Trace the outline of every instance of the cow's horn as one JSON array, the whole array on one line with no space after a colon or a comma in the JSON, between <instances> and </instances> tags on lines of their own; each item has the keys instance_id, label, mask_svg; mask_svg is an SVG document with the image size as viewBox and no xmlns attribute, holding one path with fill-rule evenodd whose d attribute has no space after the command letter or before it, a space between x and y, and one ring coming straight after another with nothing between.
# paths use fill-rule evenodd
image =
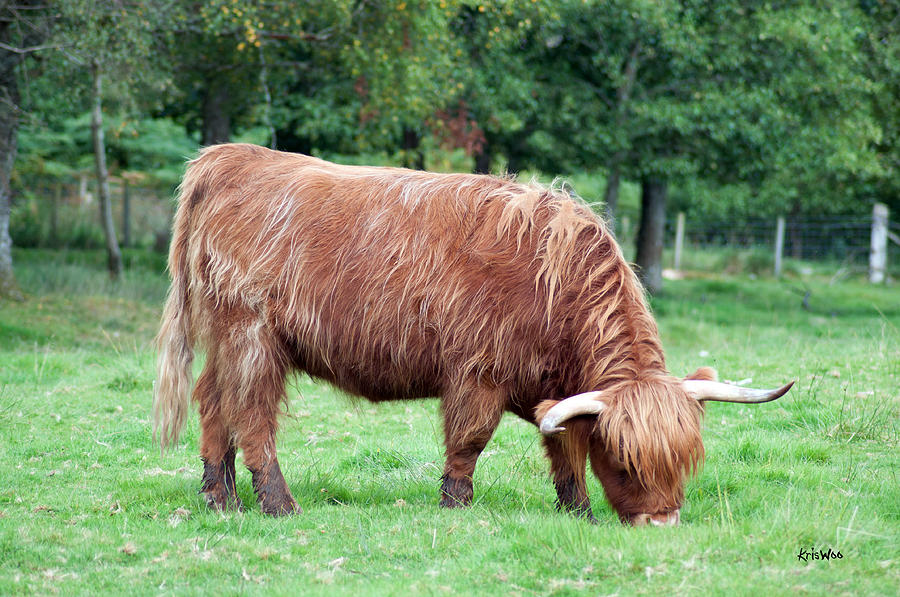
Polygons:
<instances>
[{"instance_id":1,"label":"cow's horn","mask_svg":"<svg viewBox=\"0 0 900 597\"><path fill-rule=\"evenodd\" d=\"M771 390L747 388L719 382L704 380L683 380L682 384L687 393L700 402L707 401L714 401L738 403L763 403L775 400L789 391L794 384L793 380L781 388Z\"/></svg>"},{"instance_id":2,"label":"cow's horn","mask_svg":"<svg viewBox=\"0 0 900 597\"><path fill-rule=\"evenodd\" d=\"M555 405L545 414L540 423L540 430L543 435L550 435L561 432L565 429L559 425L569 419L581 415L596 415L605 408L605 403L601 400L602 392L598 391L593 391L572 396L561 401Z\"/></svg>"}]
</instances>

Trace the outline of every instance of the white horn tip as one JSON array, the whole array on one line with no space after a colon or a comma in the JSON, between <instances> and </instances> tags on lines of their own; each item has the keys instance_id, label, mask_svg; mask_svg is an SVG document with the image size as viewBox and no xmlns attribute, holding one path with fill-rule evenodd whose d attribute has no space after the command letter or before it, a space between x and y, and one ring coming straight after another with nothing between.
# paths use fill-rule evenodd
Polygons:
<instances>
[{"instance_id":1,"label":"white horn tip","mask_svg":"<svg viewBox=\"0 0 900 597\"><path fill-rule=\"evenodd\" d=\"M565 431L565 427L557 426L550 424L541 423L540 430L543 435L553 435Z\"/></svg>"},{"instance_id":2,"label":"white horn tip","mask_svg":"<svg viewBox=\"0 0 900 597\"><path fill-rule=\"evenodd\" d=\"M720 382L715 382L703 380L684 380L683 386L690 396L701 402L710 401L731 402L735 403L756 404L770 402L779 398L785 394L791 389L795 382L794 380L778 389L768 390L745 388Z\"/></svg>"}]
</instances>

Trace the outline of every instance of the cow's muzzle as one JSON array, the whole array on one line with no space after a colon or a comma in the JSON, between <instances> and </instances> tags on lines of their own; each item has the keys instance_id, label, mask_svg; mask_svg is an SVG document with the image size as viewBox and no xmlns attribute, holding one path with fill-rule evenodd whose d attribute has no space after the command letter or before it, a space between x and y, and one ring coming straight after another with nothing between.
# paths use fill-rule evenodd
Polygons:
<instances>
[{"instance_id":1,"label":"cow's muzzle","mask_svg":"<svg viewBox=\"0 0 900 597\"><path fill-rule=\"evenodd\" d=\"M673 511L654 514L641 513L632 515L628 518L627 522L634 526L677 526L680 521L679 509Z\"/></svg>"}]
</instances>

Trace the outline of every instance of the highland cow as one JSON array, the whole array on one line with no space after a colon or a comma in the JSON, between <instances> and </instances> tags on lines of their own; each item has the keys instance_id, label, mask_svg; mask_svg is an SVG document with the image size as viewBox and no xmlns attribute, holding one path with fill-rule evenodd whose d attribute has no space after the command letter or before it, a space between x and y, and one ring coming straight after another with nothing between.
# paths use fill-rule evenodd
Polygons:
<instances>
[{"instance_id":1,"label":"highland cow","mask_svg":"<svg viewBox=\"0 0 900 597\"><path fill-rule=\"evenodd\" d=\"M715 382L713 370L702 369L685 381L667 373L659 336L641 287L604 222L582 202L561 191L499 177L336 165L319 159L240 144L209 146L190 164L181 187L169 258L172 282L158 339L158 376L154 399L154 432L164 448L177 440L188 410L194 345L206 349L206 364L193 391L201 421L202 492L211 507L222 510L243 508L235 492L235 451L240 448L262 511L275 516L300 511L280 470L276 453L277 416L285 405L285 377L299 370L371 401L440 397L446 451L440 505L447 507L467 506L473 498L473 468L505 411L540 427L560 508L592 519L585 479L587 459L621 521L632 524L677 524L685 480L705 457L700 430L704 399L758 403L782 396L791 385L773 391L744 389Z\"/></svg>"}]
</instances>

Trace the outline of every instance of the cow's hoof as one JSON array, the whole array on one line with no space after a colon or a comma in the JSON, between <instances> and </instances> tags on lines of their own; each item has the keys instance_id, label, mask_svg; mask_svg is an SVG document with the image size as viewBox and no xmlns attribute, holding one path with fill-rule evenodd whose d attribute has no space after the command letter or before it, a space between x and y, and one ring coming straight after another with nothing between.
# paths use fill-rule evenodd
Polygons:
<instances>
[{"instance_id":1,"label":"cow's hoof","mask_svg":"<svg viewBox=\"0 0 900 597\"><path fill-rule=\"evenodd\" d=\"M590 507L591 506L583 506L563 507L558 509L567 511L569 515L579 519L581 519L591 524L599 524L599 520L594 516Z\"/></svg>"},{"instance_id":2,"label":"cow's hoof","mask_svg":"<svg viewBox=\"0 0 900 597\"><path fill-rule=\"evenodd\" d=\"M244 509L241 499L235 495L231 495L221 491L202 491L199 493L203 494L209 507L214 510L222 512L240 512Z\"/></svg>"},{"instance_id":3,"label":"cow's hoof","mask_svg":"<svg viewBox=\"0 0 900 597\"><path fill-rule=\"evenodd\" d=\"M260 502L260 507L263 513L273 516L282 516L301 513L303 511L292 497L289 494L286 498L281 500L267 499Z\"/></svg>"},{"instance_id":4,"label":"cow's hoof","mask_svg":"<svg viewBox=\"0 0 900 597\"><path fill-rule=\"evenodd\" d=\"M470 506L471 500L465 500L448 495L444 495L440 501L440 507L447 508L465 508Z\"/></svg>"},{"instance_id":5,"label":"cow's hoof","mask_svg":"<svg viewBox=\"0 0 900 597\"><path fill-rule=\"evenodd\" d=\"M442 479L441 496L440 506L447 508L458 508L467 507L471 504L473 497L473 488L471 479L467 478L457 478L455 479L445 475Z\"/></svg>"},{"instance_id":6,"label":"cow's hoof","mask_svg":"<svg viewBox=\"0 0 900 597\"><path fill-rule=\"evenodd\" d=\"M579 517L589 523L589 524L596 525L600 524L599 520L591 513L580 514Z\"/></svg>"}]
</instances>

